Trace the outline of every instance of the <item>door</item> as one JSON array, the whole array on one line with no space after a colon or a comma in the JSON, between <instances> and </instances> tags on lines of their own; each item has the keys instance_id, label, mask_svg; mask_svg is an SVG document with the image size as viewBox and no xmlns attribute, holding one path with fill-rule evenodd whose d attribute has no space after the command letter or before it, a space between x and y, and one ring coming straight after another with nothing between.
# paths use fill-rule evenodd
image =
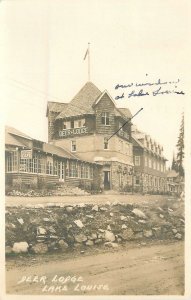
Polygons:
<instances>
[{"instance_id":1,"label":"door","mask_svg":"<svg viewBox=\"0 0 191 300\"><path fill-rule=\"evenodd\" d=\"M105 190L109 190L110 188L110 171L104 171L104 188Z\"/></svg>"}]
</instances>

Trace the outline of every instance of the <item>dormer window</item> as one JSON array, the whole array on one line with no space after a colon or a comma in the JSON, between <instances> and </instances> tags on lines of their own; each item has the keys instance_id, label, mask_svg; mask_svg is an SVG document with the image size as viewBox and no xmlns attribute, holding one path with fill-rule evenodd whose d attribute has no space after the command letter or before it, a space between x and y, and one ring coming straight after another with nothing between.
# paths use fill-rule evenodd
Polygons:
<instances>
[{"instance_id":1,"label":"dormer window","mask_svg":"<svg viewBox=\"0 0 191 300\"><path fill-rule=\"evenodd\" d=\"M66 122L63 122L63 129L66 129Z\"/></svg>"},{"instance_id":2,"label":"dormer window","mask_svg":"<svg viewBox=\"0 0 191 300\"><path fill-rule=\"evenodd\" d=\"M103 125L109 125L109 113L107 112L103 112L101 116L101 121Z\"/></svg>"}]
</instances>

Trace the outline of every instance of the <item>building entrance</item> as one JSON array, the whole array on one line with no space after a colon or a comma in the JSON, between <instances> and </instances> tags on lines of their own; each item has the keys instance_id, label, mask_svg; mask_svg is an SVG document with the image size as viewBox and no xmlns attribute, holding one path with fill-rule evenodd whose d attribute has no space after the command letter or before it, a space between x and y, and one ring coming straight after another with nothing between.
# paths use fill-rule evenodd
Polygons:
<instances>
[{"instance_id":1,"label":"building entrance","mask_svg":"<svg viewBox=\"0 0 191 300\"><path fill-rule=\"evenodd\" d=\"M104 171L104 190L109 190L110 188L110 171Z\"/></svg>"}]
</instances>

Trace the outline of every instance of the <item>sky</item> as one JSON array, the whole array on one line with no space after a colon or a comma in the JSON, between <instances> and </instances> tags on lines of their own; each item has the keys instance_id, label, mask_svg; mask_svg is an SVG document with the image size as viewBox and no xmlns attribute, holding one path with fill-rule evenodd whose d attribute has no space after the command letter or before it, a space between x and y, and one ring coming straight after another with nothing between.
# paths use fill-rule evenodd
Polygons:
<instances>
[{"instance_id":1,"label":"sky","mask_svg":"<svg viewBox=\"0 0 191 300\"><path fill-rule=\"evenodd\" d=\"M119 107L128 107L134 115L140 108L144 108L132 121L139 129L147 133L164 147L164 156L171 162L176 146L182 114L185 109L185 95L173 94L152 96L152 87L148 87L149 96L127 98L132 89L114 89L117 84L156 82L160 79L164 81L179 81L177 89L185 92L188 85L187 76L189 66L187 62L186 45L188 34L187 14L188 10L187 1L180 1L168 0L164 1L146 0L106 0L102 1L88 0L8 0L0 2L0 52L2 71L0 75L0 85L3 107L1 114L5 124L12 126L37 139L47 141L47 122L46 113L47 101L69 102L88 80L88 61L83 59L90 41L90 62L91 80L102 92L106 89L113 98L124 93L126 97L115 101ZM176 89L175 84L168 85L168 89Z\"/></svg>"}]
</instances>

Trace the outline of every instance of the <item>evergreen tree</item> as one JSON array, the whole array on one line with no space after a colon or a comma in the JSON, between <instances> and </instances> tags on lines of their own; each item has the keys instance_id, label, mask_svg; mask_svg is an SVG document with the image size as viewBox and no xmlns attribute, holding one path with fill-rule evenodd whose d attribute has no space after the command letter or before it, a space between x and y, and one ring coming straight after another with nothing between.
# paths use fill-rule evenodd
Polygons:
<instances>
[{"instance_id":1,"label":"evergreen tree","mask_svg":"<svg viewBox=\"0 0 191 300\"><path fill-rule=\"evenodd\" d=\"M180 176L184 176L184 169L183 165L184 155L184 114L182 117L180 129L179 134L177 145L176 144L177 150L177 154L176 158L177 170Z\"/></svg>"},{"instance_id":2,"label":"evergreen tree","mask_svg":"<svg viewBox=\"0 0 191 300\"><path fill-rule=\"evenodd\" d=\"M176 170L174 171L178 172L178 168L177 163L174 152L173 154L173 158L171 168L171 170Z\"/></svg>"}]
</instances>

